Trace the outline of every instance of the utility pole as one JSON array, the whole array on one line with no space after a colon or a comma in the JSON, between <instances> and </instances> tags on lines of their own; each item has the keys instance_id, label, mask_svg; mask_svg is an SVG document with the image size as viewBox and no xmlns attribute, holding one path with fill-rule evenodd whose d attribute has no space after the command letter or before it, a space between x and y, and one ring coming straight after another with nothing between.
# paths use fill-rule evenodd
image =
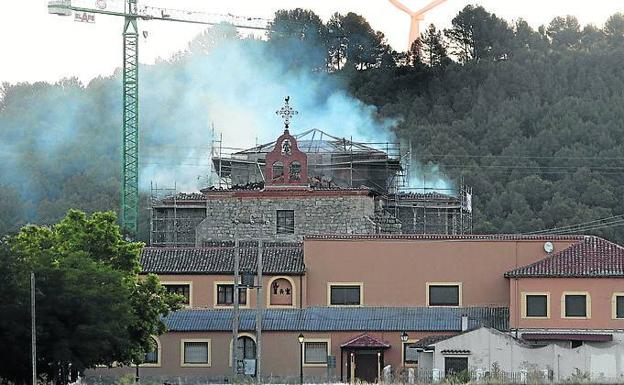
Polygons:
<instances>
[{"instance_id":1,"label":"utility pole","mask_svg":"<svg viewBox=\"0 0 624 385\"><path fill-rule=\"evenodd\" d=\"M30 278L31 288L31 293L30 291L31 299L31 342L32 376L32 385L37 385L37 373L36 350L36 324L35 301L35 274L31 272Z\"/></svg>"},{"instance_id":2,"label":"utility pole","mask_svg":"<svg viewBox=\"0 0 624 385\"><path fill-rule=\"evenodd\" d=\"M237 236L238 223L235 223L235 242L234 246L235 250L234 255L234 272L233 297L234 307L233 322L232 320L233 327L232 331L233 335L232 340L232 367L234 378L235 379L238 374L238 356L237 352L238 346L239 313L239 271L240 249L239 240Z\"/></svg>"},{"instance_id":3,"label":"utility pole","mask_svg":"<svg viewBox=\"0 0 624 385\"><path fill-rule=\"evenodd\" d=\"M262 384L261 375L262 365L261 367L262 340L261 336L262 330L262 314L264 305L263 286L263 254L264 244L263 240L259 240L258 243L257 270L257 286L256 309L257 307L256 316L256 382L258 385Z\"/></svg>"}]
</instances>

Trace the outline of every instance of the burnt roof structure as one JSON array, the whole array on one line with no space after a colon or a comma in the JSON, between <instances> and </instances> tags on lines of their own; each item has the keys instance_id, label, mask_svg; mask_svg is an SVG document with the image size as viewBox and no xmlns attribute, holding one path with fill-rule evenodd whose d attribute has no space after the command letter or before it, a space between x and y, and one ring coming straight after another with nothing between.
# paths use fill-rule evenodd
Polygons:
<instances>
[{"instance_id":1,"label":"burnt roof structure","mask_svg":"<svg viewBox=\"0 0 624 385\"><path fill-rule=\"evenodd\" d=\"M313 186L358 187L364 186L385 193L396 190L399 183L404 176L401 161L401 151L398 143L372 143L356 142L351 139L336 137L318 129L312 129L301 133L292 135L296 141L299 150L306 154L308 163L307 171L309 184ZM222 146L213 146L213 169L219 179L219 186L228 188L238 185L244 185L265 182L265 174L266 156L275 148L277 140L246 149L224 151Z\"/></svg>"}]
</instances>

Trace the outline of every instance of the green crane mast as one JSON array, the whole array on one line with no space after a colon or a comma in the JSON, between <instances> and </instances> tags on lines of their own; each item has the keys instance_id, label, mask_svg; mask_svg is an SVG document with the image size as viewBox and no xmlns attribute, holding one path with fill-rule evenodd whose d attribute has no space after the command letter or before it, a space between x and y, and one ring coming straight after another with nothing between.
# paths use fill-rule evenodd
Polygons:
<instances>
[{"instance_id":1,"label":"green crane mast","mask_svg":"<svg viewBox=\"0 0 624 385\"><path fill-rule=\"evenodd\" d=\"M71 0L55 0L47 2L49 13L64 16L70 16L74 13L76 21L94 21L92 14L99 14L124 17L123 36L123 73L122 84L123 92L122 139L121 202L121 225L127 237L134 238L138 231L139 187L139 91L138 87L139 75L138 57L139 51L139 40L138 19L147 20L155 20L214 25L225 22L239 28L262 30L266 30L268 23L267 19L205 13L146 6L138 7L137 0L123 0L123 8L119 6L119 1L109 0L76 1L74 5Z\"/></svg>"},{"instance_id":2,"label":"green crane mast","mask_svg":"<svg viewBox=\"0 0 624 385\"><path fill-rule=\"evenodd\" d=\"M139 154L138 141L139 120L138 65L138 48L137 5L136 0L128 0L127 7L128 16L125 16L123 34L123 112L122 143L122 174L121 197L121 209L122 227L129 237L135 237L138 231L139 186L138 181L138 158Z\"/></svg>"}]
</instances>

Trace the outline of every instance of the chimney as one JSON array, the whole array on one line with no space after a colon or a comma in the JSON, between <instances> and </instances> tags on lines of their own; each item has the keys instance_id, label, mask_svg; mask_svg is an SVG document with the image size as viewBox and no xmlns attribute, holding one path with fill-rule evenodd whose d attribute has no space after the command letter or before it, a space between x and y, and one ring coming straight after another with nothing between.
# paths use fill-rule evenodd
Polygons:
<instances>
[{"instance_id":1,"label":"chimney","mask_svg":"<svg viewBox=\"0 0 624 385\"><path fill-rule=\"evenodd\" d=\"M461 318L461 331L464 332L468 330L468 317L465 313Z\"/></svg>"}]
</instances>

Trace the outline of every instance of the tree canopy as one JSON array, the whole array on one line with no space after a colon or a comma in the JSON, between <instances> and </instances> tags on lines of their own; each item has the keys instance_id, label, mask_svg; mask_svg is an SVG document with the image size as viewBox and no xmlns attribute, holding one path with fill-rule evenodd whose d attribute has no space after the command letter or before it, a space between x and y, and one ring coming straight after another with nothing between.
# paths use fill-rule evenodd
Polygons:
<instances>
[{"instance_id":1,"label":"tree canopy","mask_svg":"<svg viewBox=\"0 0 624 385\"><path fill-rule=\"evenodd\" d=\"M166 326L161 318L179 307L181 298L167 292L154 275L140 276L139 255L142 244L124 241L116 223L116 214L109 212L97 212L88 217L82 212L71 210L59 223L49 227L26 225L14 236L5 238L0 244L0 311L0 343L3 347L0 357L4 364L0 367L0 381L16 384L29 383L30 376L30 272L34 272L36 279L37 361L39 377L62 385L85 370L100 365L141 363L145 354L152 349L152 336L164 333Z\"/></svg>"}]
</instances>

